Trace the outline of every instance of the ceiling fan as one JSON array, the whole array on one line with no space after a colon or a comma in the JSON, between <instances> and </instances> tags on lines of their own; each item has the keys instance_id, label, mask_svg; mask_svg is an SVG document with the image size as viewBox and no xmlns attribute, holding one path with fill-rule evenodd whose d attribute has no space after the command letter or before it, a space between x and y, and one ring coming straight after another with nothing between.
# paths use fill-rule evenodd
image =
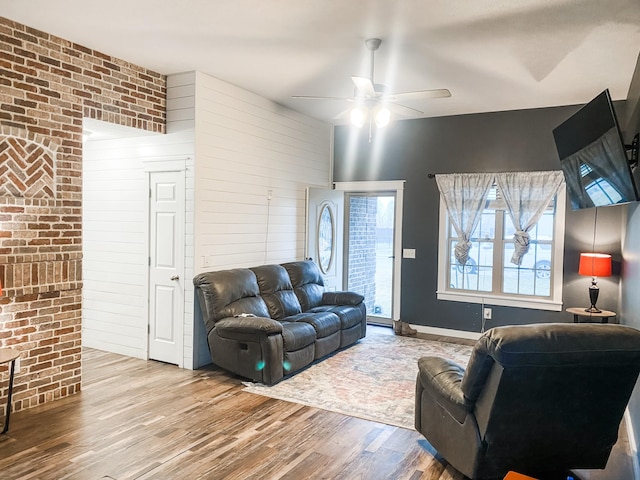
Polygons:
<instances>
[{"instance_id":1,"label":"ceiling fan","mask_svg":"<svg viewBox=\"0 0 640 480\"><path fill-rule=\"evenodd\" d=\"M354 97L308 96L293 96L292 98L316 100L342 100L356 104L347 110L342 112L335 117L337 119L349 113L351 122L354 126L362 127L368 118L379 127L389 124L392 112L402 116L416 116L425 113L414 108L398 103L403 101L450 97L452 93L447 89L435 89L398 93L388 93L385 85L374 83L374 58L375 52L380 47L382 40L378 38L365 39L365 45L371 53L371 60L370 77L351 76L351 78L355 86Z\"/></svg>"}]
</instances>

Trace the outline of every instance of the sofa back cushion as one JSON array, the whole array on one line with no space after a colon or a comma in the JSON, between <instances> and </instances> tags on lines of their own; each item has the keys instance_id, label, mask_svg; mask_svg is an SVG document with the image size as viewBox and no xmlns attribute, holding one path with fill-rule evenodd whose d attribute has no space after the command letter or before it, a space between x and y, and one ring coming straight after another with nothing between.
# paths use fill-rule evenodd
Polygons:
<instances>
[{"instance_id":1,"label":"sofa back cushion","mask_svg":"<svg viewBox=\"0 0 640 480\"><path fill-rule=\"evenodd\" d=\"M287 271L281 265L263 265L251 269L255 274L261 295L268 308L269 314L272 319L278 320L285 317L301 313L301 306L295 294Z\"/></svg>"},{"instance_id":2,"label":"sofa back cushion","mask_svg":"<svg viewBox=\"0 0 640 480\"><path fill-rule=\"evenodd\" d=\"M312 260L286 263L281 265L287 270L296 295L303 311L307 311L321 304L324 291L324 284L321 272L317 265Z\"/></svg>"},{"instance_id":3,"label":"sofa back cushion","mask_svg":"<svg viewBox=\"0 0 640 480\"><path fill-rule=\"evenodd\" d=\"M269 309L260 295L260 291L255 274L249 269L234 269L228 270L202 273L193 277L204 321L208 332L213 328L217 320L242 314L250 314L260 317L269 317Z\"/></svg>"}]
</instances>

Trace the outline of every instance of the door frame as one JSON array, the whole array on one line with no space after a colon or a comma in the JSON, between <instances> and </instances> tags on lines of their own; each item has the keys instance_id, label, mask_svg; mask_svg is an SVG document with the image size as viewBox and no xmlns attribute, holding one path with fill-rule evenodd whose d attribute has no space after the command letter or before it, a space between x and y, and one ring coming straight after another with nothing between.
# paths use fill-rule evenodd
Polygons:
<instances>
[{"instance_id":1,"label":"door frame","mask_svg":"<svg viewBox=\"0 0 640 480\"><path fill-rule=\"evenodd\" d=\"M405 180L398 180L394 181L366 181L344 182L334 182L334 189L350 193L356 193L395 192L396 197L395 206L394 245L393 291L392 294L393 303L392 314L392 320L400 320L401 303L401 275L402 253L402 222L403 200L404 187L406 182ZM343 235L346 243L348 235Z\"/></svg>"},{"instance_id":2,"label":"door frame","mask_svg":"<svg viewBox=\"0 0 640 480\"><path fill-rule=\"evenodd\" d=\"M145 248L147 259L147 271L145 277L145 291L144 314L146 325L144 329L145 341L145 358L149 360L150 309L150 265L151 245L150 234L151 212L150 203L151 173L174 172L181 174L181 184L183 188L181 199L186 216L186 182L187 158L172 160L143 160L143 169L145 173L146 200L145 205ZM186 297L183 286L183 297L180 320L176 326L176 336L178 340L178 368L184 368L184 341L185 305ZM185 224L180 226L181 230L178 247L182 253L182 268L179 275L183 281L186 267L185 249L186 245L185 238Z\"/></svg>"},{"instance_id":3,"label":"door frame","mask_svg":"<svg viewBox=\"0 0 640 480\"><path fill-rule=\"evenodd\" d=\"M344 279L344 264L343 259L344 255L343 248L344 244L345 206L345 196L344 192L321 187L306 187L306 205L305 209L306 225L305 259L312 259L321 270L326 290L342 290ZM333 240L332 251L333 257L327 272L321 267L318 255L318 241L319 215L324 208L328 208L333 218Z\"/></svg>"}]
</instances>

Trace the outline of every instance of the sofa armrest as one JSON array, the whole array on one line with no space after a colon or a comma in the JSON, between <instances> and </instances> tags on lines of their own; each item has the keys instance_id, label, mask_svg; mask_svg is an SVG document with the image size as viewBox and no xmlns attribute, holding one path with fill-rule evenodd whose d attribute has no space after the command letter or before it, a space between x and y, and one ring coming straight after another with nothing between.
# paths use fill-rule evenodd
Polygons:
<instances>
[{"instance_id":1,"label":"sofa armrest","mask_svg":"<svg viewBox=\"0 0 640 480\"><path fill-rule=\"evenodd\" d=\"M275 320L266 317L244 316L237 317L227 317L216 322L215 327L219 335L224 337L230 334L250 334L267 335L282 334L282 324Z\"/></svg>"},{"instance_id":2,"label":"sofa armrest","mask_svg":"<svg viewBox=\"0 0 640 480\"><path fill-rule=\"evenodd\" d=\"M458 422L463 423L468 413L473 408L473 403L465 399L461 387L461 382L465 371L464 368L452 361L441 357L423 357L418 360L418 381L423 385L424 389L429 391L436 399Z\"/></svg>"},{"instance_id":3,"label":"sofa armrest","mask_svg":"<svg viewBox=\"0 0 640 480\"><path fill-rule=\"evenodd\" d=\"M323 292L322 303L324 305L351 305L355 306L358 305L364 301L364 297L361 295L354 292L341 291L337 292Z\"/></svg>"}]
</instances>

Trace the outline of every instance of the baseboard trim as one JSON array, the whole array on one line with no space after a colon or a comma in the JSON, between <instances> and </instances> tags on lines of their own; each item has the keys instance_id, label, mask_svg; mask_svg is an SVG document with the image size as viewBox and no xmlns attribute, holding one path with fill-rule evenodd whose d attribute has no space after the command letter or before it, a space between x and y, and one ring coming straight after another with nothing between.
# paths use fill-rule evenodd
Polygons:
<instances>
[{"instance_id":1,"label":"baseboard trim","mask_svg":"<svg viewBox=\"0 0 640 480\"><path fill-rule=\"evenodd\" d=\"M415 329L420 333L443 336L477 340L482 335L477 332L464 331L449 329L410 324L411 327Z\"/></svg>"},{"instance_id":2,"label":"baseboard trim","mask_svg":"<svg viewBox=\"0 0 640 480\"><path fill-rule=\"evenodd\" d=\"M635 480L640 480L640 465L638 455L638 451L630 415L629 411L627 406L627 408L624 415L631 457L633 467L634 477Z\"/></svg>"}]
</instances>

